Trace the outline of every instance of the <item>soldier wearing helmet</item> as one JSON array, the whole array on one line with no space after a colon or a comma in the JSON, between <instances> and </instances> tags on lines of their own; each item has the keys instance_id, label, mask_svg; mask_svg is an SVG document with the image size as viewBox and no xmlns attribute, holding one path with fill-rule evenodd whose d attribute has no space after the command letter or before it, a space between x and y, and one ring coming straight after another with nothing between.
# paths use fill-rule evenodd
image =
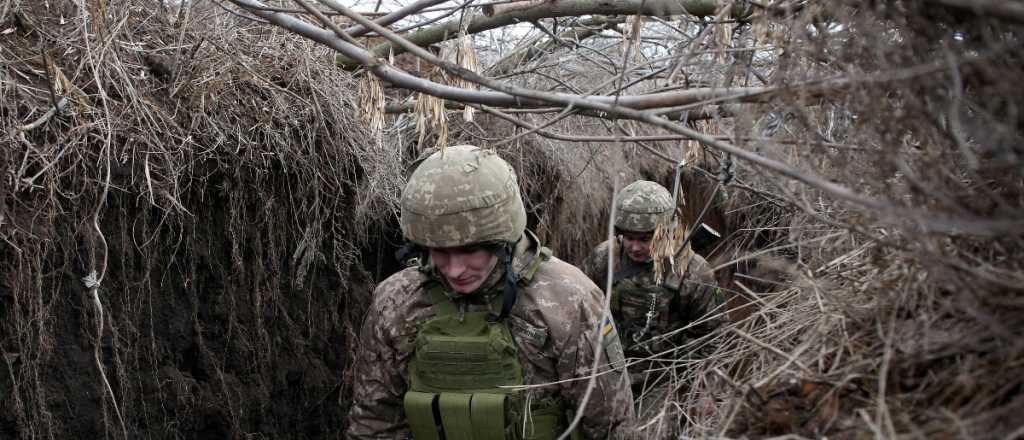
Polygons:
<instances>
[{"instance_id":1,"label":"soldier wearing helmet","mask_svg":"<svg viewBox=\"0 0 1024 440\"><path fill-rule=\"evenodd\" d=\"M684 347L688 341L707 334L720 325L724 311L722 307L724 300L707 263L703 258L686 248L680 249L673 260L675 270L667 270L663 281L659 283L655 280L651 250L651 241L659 222L668 220L674 209L672 198L668 190L657 183L649 181L636 181L622 189L615 202L615 226L617 238L599 245L583 265L584 271L599 286L606 287L608 259L615 258L611 304L613 316L618 326L627 358L638 359L653 357L669 360L696 354L690 350L672 351L673 348ZM634 392L639 393L641 384L652 385L645 372L659 366L657 361L630 363L629 370L634 380Z\"/></svg>"},{"instance_id":2,"label":"soldier wearing helmet","mask_svg":"<svg viewBox=\"0 0 1024 440\"><path fill-rule=\"evenodd\" d=\"M411 175L402 196L401 229L408 240L424 250L415 264L379 283L361 331L354 367L352 403L347 438L480 439L555 439L564 432L577 411L584 415L572 438L628 438L633 412L631 391L622 366L621 346L613 325L602 321L602 293L580 270L552 256L526 228L526 215L513 168L493 152L470 146L451 146L424 159ZM597 354L604 360L602 369L619 368L613 373L600 375L585 408L581 407L592 362ZM600 345L593 344L599 331L604 336Z\"/></svg>"}]
</instances>

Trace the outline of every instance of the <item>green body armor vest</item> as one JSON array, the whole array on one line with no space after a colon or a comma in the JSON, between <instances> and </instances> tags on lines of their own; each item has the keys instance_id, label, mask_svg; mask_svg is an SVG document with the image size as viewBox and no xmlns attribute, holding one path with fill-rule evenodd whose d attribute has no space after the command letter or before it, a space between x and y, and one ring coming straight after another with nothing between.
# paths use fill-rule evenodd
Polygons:
<instances>
[{"instance_id":1,"label":"green body armor vest","mask_svg":"<svg viewBox=\"0 0 1024 440\"><path fill-rule=\"evenodd\" d=\"M410 390L405 394L404 405L409 426L415 440L469 440L474 439L555 440L568 426L566 412L561 402L543 398L545 404L531 404L528 411L524 410L526 403L522 391L503 387L524 385L523 368L518 359L516 345L506 320L491 322L487 312L460 312L439 284L427 289L438 315L422 324L416 337L413 356L409 363ZM525 272L520 280L528 283L542 260L550 257L550 251L543 249L535 261Z\"/></svg>"},{"instance_id":2,"label":"green body armor vest","mask_svg":"<svg viewBox=\"0 0 1024 440\"><path fill-rule=\"evenodd\" d=\"M661 341L657 343L644 342L674 329L677 324L672 322L671 311L673 302L678 301L682 284L680 277L673 273L668 273L662 284L655 281L653 272L648 265L639 265L635 263L629 263L628 269L616 274L613 281L614 287L610 304L612 313L616 318L621 328L620 333L626 348L626 356L641 357L662 351L672 346L671 341ZM620 261L621 267L627 266L624 255Z\"/></svg>"}]
</instances>

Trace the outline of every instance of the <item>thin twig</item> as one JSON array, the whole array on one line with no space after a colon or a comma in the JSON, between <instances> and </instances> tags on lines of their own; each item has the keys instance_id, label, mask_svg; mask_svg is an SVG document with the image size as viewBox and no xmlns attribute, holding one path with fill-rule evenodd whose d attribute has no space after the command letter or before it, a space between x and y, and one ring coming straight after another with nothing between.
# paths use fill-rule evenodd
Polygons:
<instances>
[{"instance_id":1,"label":"thin twig","mask_svg":"<svg viewBox=\"0 0 1024 440\"><path fill-rule=\"evenodd\" d=\"M55 106L51 107L48 111L31 123L16 127L16 130L20 132L26 132L37 128L51 119L55 115L59 113L67 106L68 100L64 97L60 97Z\"/></svg>"}]
</instances>

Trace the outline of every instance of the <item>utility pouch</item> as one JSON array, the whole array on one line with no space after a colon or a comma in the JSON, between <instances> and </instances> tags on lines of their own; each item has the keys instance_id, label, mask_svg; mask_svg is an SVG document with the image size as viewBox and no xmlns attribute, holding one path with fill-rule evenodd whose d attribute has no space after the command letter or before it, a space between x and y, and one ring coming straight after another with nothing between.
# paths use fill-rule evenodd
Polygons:
<instances>
[{"instance_id":1,"label":"utility pouch","mask_svg":"<svg viewBox=\"0 0 1024 440\"><path fill-rule=\"evenodd\" d=\"M567 426L564 405L556 400L539 405L532 405L526 413L519 407L523 400L522 392L508 387L523 385L523 369L517 357L517 349L507 320L491 321L485 312L459 312L441 289L428 290L438 311L436 317L423 323L415 339L413 355L408 366L410 389L404 396L406 419L415 440L555 440Z\"/></svg>"}]
</instances>

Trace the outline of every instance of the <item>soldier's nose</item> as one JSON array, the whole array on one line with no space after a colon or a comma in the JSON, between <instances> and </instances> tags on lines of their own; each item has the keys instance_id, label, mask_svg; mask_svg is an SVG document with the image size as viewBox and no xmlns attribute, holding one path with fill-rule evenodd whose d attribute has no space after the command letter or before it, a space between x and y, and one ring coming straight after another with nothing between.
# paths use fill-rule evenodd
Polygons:
<instances>
[{"instance_id":1,"label":"soldier's nose","mask_svg":"<svg viewBox=\"0 0 1024 440\"><path fill-rule=\"evenodd\" d=\"M450 278L457 278L465 272L467 267L460 257L452 257L449 261L445 271L444 271L446 275Z\"/></svg>"}]
</instances>

